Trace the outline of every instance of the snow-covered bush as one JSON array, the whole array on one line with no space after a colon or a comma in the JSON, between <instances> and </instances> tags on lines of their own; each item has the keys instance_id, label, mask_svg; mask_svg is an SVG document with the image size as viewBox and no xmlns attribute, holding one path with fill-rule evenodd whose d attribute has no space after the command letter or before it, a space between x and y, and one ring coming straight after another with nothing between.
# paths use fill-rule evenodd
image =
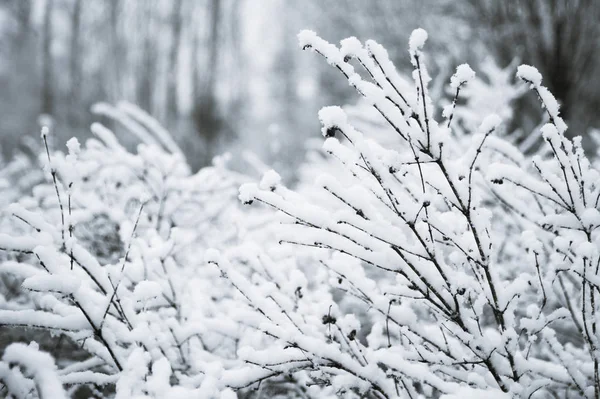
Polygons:
<instances>
[{"instance_id":1,"label":"snow-covered bush","mask_svg":"<svg viewBox=\"0 0 600 399\"><path fill-rule=\"evenodd\" d=\"M600 397L600 380L597 324L600 320L599 235L600 175L583 153L580 139L568 141L557 103L533 66L519 66L517 76L540 98L549 122L540 129L545 145L536 156L527 156L497 134L503 118L489 115L472 128L478 113L456 114L462 92L475 75L467 64L459 66L449 85L455 101L440 111L427 93L429 78L422 49L428 34L416 29L409 43L413 82L400 76L380 45L351 38L334 47L309 31L299 35L301 48L315 50L343 74L379 117L362 119L369 126L358 129L342 109L328 106L320 112L325 152L339 164L334 168L324 162L320 177L308 172L297 191L288 190L274 171L267 172L259 184L247 183L247 178L227 170L224 157L194 175L168 133L145 113L129 104L96 106L95 111L116 121L142 141L136 153L127 152L109 129L97 123L91 127L95 137L82 148L75 139L67 142L68 154L51 151L47 129L41 130L46 180L5 210L12 224L2 223L0 276L16 279L29 295L0 296L0 328L40 329L67 339L76 350L62 355L44 343L10 343L0 358L0 395L18 398L53 398L87 396L126 398L224 398L243 397L315 398L491 398ZM274 207L283 223L275 231L279 245L271 245L271 212L247 211L242 215L235 197L241 183L240 200Z\"/></svg>"},{"instance_id":2,"label":"snow-covered bush","mask_svg":"<svg viewBox=\"0 0 600 399\"><path fill-rule=\"evenodd\" d=\"M19 199L22 193L29 191L36 185L43 181L43 175L40 170L35 167L34 160L22 153L17 153L13 159L9 162L0 166L0 191L1 199L0 206L4 207L13 202Z\"/></svg>"},{"instance_id":3,"label":"snow-covered bush","mask_svg":"<svg viewBox=\"0 0 600 399\"><path fill-rule=\"evenodd\" d=\"M461 88L460 101L465 102L463 106L456 107L454 114L455 128L464 128L466 134L476 130L479 122L488 115L495 114L505 121L510 121L514 113L514 101L523 96L528 88L521 82L515 81L516 61L501 69L491 58L487 58L479 65L477 75ZM457 90L453 87L449 87L450 95L455 96Z\"/></svg>"},{"instance_id":4,"label":"snow-covered bush","mask_svg":"<svg viewBox=\"0 0 600 399\"><path fill-rule=\"evenodd\" d=\"M67 398L56 369L54 359L49 354L39 351L37 344L33 343L29 345L14 343L7 347L0 363L0 381L3 385L0 391L8 397L21 398L29 398L31 392L36 392L40 398L57 399Z\"/></svg>"},{"instance_id":5,"label":"snow-covered bush","mask_svg":"<svg viewBox=\"0 0 600 399\"><path fill-rule=\"evenodd\" d=\"M469 144L457 139L451 122L457 101L443 111L444 121L435 121L434 105L426 90L429 79L422 50L428 33L416 29L409 42L414 83L401 79L382 47L371 40L363 44L354 38L343 40L339 49L308 30L299 35L300 47L320 53L380 113L403 145L397 148L382 145L359 132L339 107L326 107L320 113L325 150L343 166L344 178L323 172L315 186L331 197L326 203L310 201L319 196L302 195L284 187L275 172L268 172L259 184L244 184L239 197L245 203L261 203L277 210L284 223L278 233L280 242L318 250L322 267L307 274L255 256L253 261L211 252L206 260L216 265L238 291L239 308L230 317L256 334L253 347L240 348L238 354L245 364L239 373L238 385L260 387L275 381L281 394L290 397L354 397L391 398L401 397L490 398L600 397L600 380L597 324L600 320L598 231L600 191L599 176L582 151L580 139L567 140L556 100L543 85L541 76L532 66L520 66L517 74L539 97L550 121L542 129L546 149L529 159L511 144L494 135L503 121L496 115L486 117L469 137ZM457 98L474 73L467 65L461 65L449 83ZM341 293L354 302L350 307L333 296Z\"/></svg>"},{"instance_id":6,"label":"snow-covered bush","mask_svg":"<svg viewBox=\"0 0 600 399\"><path fill-rule=\"evenodd\" d=\"M236 330L230 331L221 319L226 312L220 309L220 297L229 295L230 286L220 279L217 271L204 263L204 251L210 247L227 248L252 227L252 215L243 222L237 195L239 185L248 179L227 169L223 158L194 174L166 131L147 115L128 103L117 106L101 105L95 109L118 121L143 141L135 154L121 146L113 133L101 124L92 125L93 138L82 148L74 138L67 143L67 154L50 150L47 128L42 130L46 182L35 187L32 193L6 209L17 227L0 236L0 243L5 259L0 265L0 275L18 278L29 300L0 297L0 328L48 330L55 336L54 343L41 342L42 348L56 355L57 368L49 355L27 347L8 346L0 363L1 396L53 398L65 387L63 395L74 396L83 388L97 396L124 398L217 398L232 392L216 383L221 364L235 355ZM68 353L58 353L53 349L64 337L75 350ZM16 352L23 352L20 361L13 360Z\"/></svg>"}]
</instances>

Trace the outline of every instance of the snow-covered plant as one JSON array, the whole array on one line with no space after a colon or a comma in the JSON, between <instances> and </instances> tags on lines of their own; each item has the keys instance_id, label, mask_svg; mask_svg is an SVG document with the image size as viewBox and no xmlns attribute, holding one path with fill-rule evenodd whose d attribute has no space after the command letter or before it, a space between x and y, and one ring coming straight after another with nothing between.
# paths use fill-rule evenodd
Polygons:
<instances>
[{"instance_id":1,"label":"snow-covered plant","mask_svg":"<svg viewBox=\"0 0 600 399\"><path fill-rule=\"evenodd\" d=\"M220 298L230 291L229 286L218 278L218 272L203 263L204 251L210 247L223 248L235 241L251 223L241 224L237 187L247 179L226 169L224 159L217 159L214 165L192 174L185 160L168 135L155 121L135 107L127 104L116 107L102 105L97 109L117 120L143 140L136 153L127 152L109 129L99 124L91 125L94 136L83 148L74 138L67 143L68 154L50 150L47 128L42 130L47 183L36 186L31 194L5 209L21 228L0 236L0 245L7 259L0 264L0 273L21 279L23 290L29 291L30 301L0 301L0 328L23 328L48 330L80 347L79 353L57 353L57 371L38 375L43 379L57 378L53 383L72 397L82 385L99 395L121 398L216 398L233 394L225 387L218 388L212 371L224 359L233 359L236 335L227 331L223 333L218 321L224 312L219 310ZM14 397L61 397L45 394L44 386L37 384L36 368L30 370L35 378L28 377L29 362L15 363L9 355L19 349L8 347L1 368L5 394ZM14 378L32 379L15 391Z\"/></svg>"},{"instance_id":2,"label":"snow-covered plant","mask_svg":"<svg viewBox=\"0 0 600 399\"><path fill-rule=\"evenodd\" d=\"M382 47L373 41L343 40L339 49L308 30L299 34L300 47L320 53L384 118L403 145L398 148L385 147L358 131L339 107L325 107L320 113L325 150L343 166L344 179L322 172L315 185L339 205L335 209L285 188L275 172L268 172L259 184L244 184L239 197L245 203L260 203L276 209L284 222L278 232L280 243L315 248L321 255L321 271L302 274L301 269L278 268L267 259L255 256L249 277L240 272L250 261L211 252L208 257L239 291L240 306L231 318L263 337L251 348L241 348L238 353L246 365L240 371L238 385L260 387L275 380L290 397L348 397L390 398L445 397L493 398L600 397L600 380L597 324L600 320L598 232L600 189L598 173L584 156L579 139L568 141L556 100L541 83L541 77L534 67L520 66L517 74L540 98L550 120L541 130L550 156L526 158L513 146L494 135L502 121L497 115L487 116L470 136L470 145L456 139L452 123L456 100L444 111L445 121L435 121L434 105L427 92L428 76L422 49L428 34L419 28L411 36L409 48L414 71L412 84L401 78ZM450 83L457 99L474 74L471 68L461 64ZM345 297L352 300L353 306L342 303ZM354 60L365 73L354 68Z\"/></svg>"},{"instance_id":3,"label":"snow-covered plant","mask_svg":"<svg viewBox=\"0 0 600 399\"><path fill-rule=\"evenodd\" d=\"M41 171L34 166L34 160L22 153L18 153L11 161L5 164L0 167L0 192L1 198L0 206L6 206L19 198L23 192L31 191L31 188L40 183L43 179Z\"/></svg>"},{"instance_id":4,"label":"snow-covered plant","mask_svg":"<svg viewBox=\"0 0 600 399\"><path fill-rule=\"evenodd\" d=\"M461 87L460 100L464 101L464 105L456 108L454 114L454 118L457 124L456 128L463 127L467 133L476 130L480 121L488 115L495 114L505 121L511 120L514 112L514 101L521 97L527 91L526 86L515 80L516 63L514 62L503 68L499 67L492 58L486 58L479 66L477 76L470 80L468 85ZM449 89L450 95L455 96L456 89L453 84Z\"/></svg>"},{"instance_id":5,"label":"snow-covered plant","mask_svg":"<svg viewBox=\"0 0 600 399\"><path fill-rule=\"evenodd\" d=\"M63 399L67 397L57 372L56 366L53 357L47 353L41 352L35 343L28 345L17 343L13 343L6 348L0 362L0 392L4 397L17 398L27 398L31 397L31 392L36 392L40 398L49 399Z\"/></svg>"}]
</instances>

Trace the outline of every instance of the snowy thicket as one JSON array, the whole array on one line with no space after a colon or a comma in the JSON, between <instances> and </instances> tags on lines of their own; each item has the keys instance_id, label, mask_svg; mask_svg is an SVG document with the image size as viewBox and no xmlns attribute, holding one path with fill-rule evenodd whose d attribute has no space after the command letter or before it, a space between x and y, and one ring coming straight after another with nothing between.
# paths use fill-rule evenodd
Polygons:
<instances>
[{"instance_id":1,"label":"snowy thicket","mask_svg":"<svg viewBox=\"0 0 600 399\"><path fill-rule=\"evenodd\" d=\"M85 384L97 396L110 396L114 390L117 398L147 397L162 398L218 397L221 390L207 374L212 373L214 359L234 359L236 334L221 320L226 311L219 309L221 299L230 290L225 282L220 282L217 272L204 264L204 250L211 247L223 248L238 240L253 224L251 214L242 222L236 190L245 178L226 169L224 159L217 159L214 165L192 175L185 160L166 132L142 111L128 104L100 105L96 110L118 121L143 141L135 154L124 150L110 130L100 124L92 125L93 138L82 148L74 138L67 143L67 154L52 151L48 144L48 128L43 129L44 165L48 183L36 186L32 194L5 209L14 222L7 234L0 234L0 247L4 251L0 274L22 280L22 289L29 293L28 300L0 297L0 327L44 329L81 347L84 353L61 354L58 369L49 355L33 347L13 344L6 348L0 366L1 396L55 398L64 397L66 392L73 395Z\"/></svg>"},{"instance_id":2,"label":"snowy thicket","mask_svg":"<svg viewBox=\"0 0 600 399\"><path fill-rule=\"evenodd\" d=\"M408 45L414 70L412 83L399 76L383 48L372 40L363 44L353 38L344 40L338 48L306 30L299 35L300 47L320 53L382 115L403 145L397 148L380 145L353 127L340 107L327 107L319 113L325 139L324 149L343 166L345 177L332 176L326 169L314 184L331 198L323 203L285 188L275 172L268 172L259 184L244 184L239 192L242 202L264 204L277 210L284 222L278 233L280 242L320 250L320 269L307 275L263 262L249 279L241 273L243 263L214 252L207 257L234 285L246 305L230 316L264 335L258 347L239 349L248 384L273 379L293 385L297 396L326 397L497 397L600 396L598 341L598 277L599 175L582 152L580 139L565 139L566 125L560 117L558 103L542 83L541 75L531 66L519 66L517 76L538 95L550 121L540 129L546 145L539 156L525 157L517 148L495 135L503 121L496 115L486 116L469 136L470 144L456 138L452 124L454 105L444 110L444 121L434 121L435 107L426 87L429 79L422 50L428 36L424 30L415 30ZM473 70L462 64L449 82L457 97L473 77Z\"/></svg>"},{"instance_id":3,"label":"snowy thicket","mask_svg":"<svg viewBox=\"0 0 600 399\"><path fill-rule=\"evenodd\" d=\"M30 397L30 392L35 392L42 398L62 399L67 397L57 372L54 360L49 354L39 351L37 344L33 343L29 345L17 343L13 343L5 349L4 354L0 363L0 380L4 385L5 390L9 397L22 398Z\"/></svg>"},{"instance_id":4,"label":"snowy thicket","mask_svg":"<svg viewBox=\"0 0 600 399\"><path fill-rule=\"evenodd\" d=\"M225 156L193 175L170 135L148 115L130 104L99 105L93 110L116 121L142 142L135 153L127 151L106 126L93 124L94 137L83 146L70 139L66 153L51 150L48 128L42 128L43 162L46 180L6 209L2 225L0 275L19 280L26 297L0 297L0 328L46 329L81 348L77 356L52 356L43 344L11 343L0 358L0 394L17 398L55 398L80 396L83 386L96 397L137 398L220 398L249 397L310 398L493 398L600 397L599 351L600 291L598 237L600 189L598 171L581 150L581 139L568 140L556 101L534 67L522 65L516 77L540 98L549 122L539 129L544 144L534 156L526 155L500 133L511 114L505 106L524 89L511 85L497 115L483 116L477 109L477 76L467 64L460 65L450 80L451 103L430 99L424 52L427 33L419 28L408 42L413 79L400 76L382 45L349 37L337 47L306 30L299 35L300 46L322 55L331 66L338 69L372 109L355 108L351 116L339 107L326 107L319 113L328 161L318 159L303 170L296 190L287 189L276 171L267 171L258 185L227 169ZM240 202L260 206L240 210Z\"/></svg>"},{"instance_id":5,"label":"snowy thicket","mask_svg":"<svg viewBox=\"0 0 600 399\"><path fill-rule=\"evenodd\" d=\"M5 207L11 203L18 200L23 192L30 192L33 187L39 184L43 181L43 175L40 169L36 167L31 157L22 152L17 152L13 158L8 162L4 163L0 163L0 206Z\"/></svg>"}]
</instances>

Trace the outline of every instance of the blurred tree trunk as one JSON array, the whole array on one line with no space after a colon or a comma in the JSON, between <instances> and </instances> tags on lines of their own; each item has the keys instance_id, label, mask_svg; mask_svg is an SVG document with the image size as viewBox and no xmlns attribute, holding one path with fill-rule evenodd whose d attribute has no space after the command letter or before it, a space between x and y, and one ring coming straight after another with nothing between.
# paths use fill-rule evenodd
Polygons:
<instances>
[{"instance_id":1,"label":"blurred tree trunk","mask_svg":"<svg viewBox=\"0 0 600 399\"><path fill-rule=\"evenodd\" d=\"M41 109L42 114L52 115L54 110L54 102L52 82L53 77L51 48L52 42L52 20L53 0L46 0L44 8L44 12L42 36L42 87L41 98L42 102Z\"/></svg>"},{"instance_id":2,"label":"blurred tree trunk","mask_svg":"<svg viewBox=\"0 0 600 399\"><path fill-rule=\"evenodd\" d=\"M142 55L137 88L137 94L138 104L147 111L152 114L157 114L153 108L154 103L153 98L155 88L157 55L157 46L154 40L155 23L154 8L154 2L146 1L143 3L139 3L143 9L141 13L142 18L141 23L144 27L143 34L143 51Z\"/></svg>"},{"instance_id":3,"label":"blurred tree trunk","mask_svg":"<svg viewBox=\"0 0 600 399\"><path fill-rule=\"evenodd\" d=\"M240 16L241 4L241 0L232 0L229 9L228 21L227 21L229 41L228 49L231 55L229 64L227 70L227 75L230 79L231 84L228 85L228 107L227 112L238 113L246 86L246 80L245 71L240 67L244 64L242 46L242 36L243 32L242 23Z\"/></svg>"},{"instance_id":4,"label":"blurred tree trunk","mask_svg":"<svg viewBox=\"0 0 600 399\"><path fill-rule=\"evenodd\" d=\"M208 17L209 34L207 38L208 50L205 68L202 75L195 73L196 85L195 83L194 102L192 116L196 130L205 140L207 162L212 156L215 142L222 129L223 120L220 118L215 90L220 57L220 30L222 6L222 0L209 0ZM196 41L196 52L200 41Z\"/></svg>"},{"instance_id":5,"label":"blurred tree trunk","mask_svg":"<svg viewBox=\"0 0 600 399\"><path fill-rule=\"evenodd\" d=\"M208 43L209 47L207 71L204 92L210 97L214 99L215 95L215 90L217 75L217 70L219 62L220 36L219 32L220 30L222 0L210 0L209 12L210 18L209 22L210 30L210 34L208 38Z\"/></svg>"},{"instance_id":6,"label":"blurred tree trunk","mask_svg":"<svg viewBox=\"0 0 600 399\"><path fill-rule=\"evenodd\" d=\"M276 67L281 69L283 86L284 114L286 119L290 126L294 126L294 119L298 104L296 92L296 86L297 82L296 75L296 65L295 56L297 53L294 46L296 38L292 29L290 10L284 5L282 9L282 17L283 21L282 32L282 47Z\"/></svg>"},{"instance_id":7,"label":"blurred tree trunk","mask_svg":"<svg viewBox=\"0 0 600 399\"><path fill-rule=\"evenodd\" d=\"M582 134L592 124L600 122L600 118L596 111L600 101L600 97L593 87L597 86L595 77L600 71L600 58L598 37L600 37L600 3L596 0L516 0L503 2L491 0L467 0L469 7L465 9L472 24L479 32L484 40L504 65L510 63L514 57L520 57L522 62L536 66L543 75L545 83L561 103L561 113L568 121L575 134Z\"/></svg>"},{"instance_id":8,"label":"blurred tree trunk","mask_svg":"<svg viewBox=\"0 0 600 399\"><path fill-rule=\"evenodd\" d=\"M81 34L80 30L81 24L82 4L82 0L74 0L72 15L71 28L70 59L70 63L69 67L70 71L70 103L69 112L72 123L77 124L79 116L77 104L81 103L81 62L80 58L81 54L81 45L80 40Z\"/></svg>"},{"instance_id":9,"label":"blurred tree trunk","mask_svg":"<svg viewBox=\"0 0 600 399\"><path fill-rule=\"evenodd\" d=\"M109 34L111 59L110 68L112 75L110 79L112 87L112 94L116 100L123 96L122 89L122 69L124 53L119 31L120 0L110 0L109 7Z\"/></svg>"},{"instance_id":10,"label":"blurred tree trunk","mask_svg":"<svg viewBox=\"0 0 600 399\"><path fill-rule=\"evenodd\" d=\"M31 22L32 0L1 0L0 5L0 14L8 16L12 16L13 20L0 27L9 29L3 31L3 35L0 39L0 57L2 61L0 65L0 112L0 155L8 159L17 153L17 148L27 151L27 155L38 156L37 151L30 152L28 146L22 145L25 139L21 132L34 132L38 127L36 119L42 109L41 92L43 67L41 63L42 59L41 36Z\"/></svg>"},{"instance_id":11,"label":"blurred tree trunk","mask_svg":"<svg viewBox=\"0 0 600 399\"><path fill-rule=\"evenodd\" d=\"M189 20L188 24L191 37L191 63L190 67L191 69L192 91L192 101L195 101L199 95L201 83L200 82L199 54L200 44L200 36L199 29L190 28L198 25L197 19L197 12L196 5L193 0L189 1Z\"/></svg>"},{"instance_id":12,"label":"blurred tree trunk","mask_svg":"<svg viewBox=\"0 0 600 399\"><path fill-rule=\"evenodd\" d=\"M182 36L182 12L183 0L174 0L173 5L171 19L171 24L172 38L169 57L167 75L167 120L175 120L178 116L178 99L177 90L179 58Z\"/></svg>"},{"instance_id":13,"label":"blurred tree trunk","mask_svg":"<svg viewBox=\"0 0 600 399\"><path fill-rule=\"evenodd\" d=\"M31 11L32 7L31 0L21 0L17 2L17 15L19 23L19 36L29 33L30 25L30 21Z\"/></svg>"}]
</instances>

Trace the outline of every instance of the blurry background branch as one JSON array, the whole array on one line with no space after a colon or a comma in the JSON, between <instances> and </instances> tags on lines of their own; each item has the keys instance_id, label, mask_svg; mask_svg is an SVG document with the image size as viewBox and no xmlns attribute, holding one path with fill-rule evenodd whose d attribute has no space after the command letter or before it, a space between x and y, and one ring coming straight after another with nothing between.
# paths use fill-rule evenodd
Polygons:
<instances>
[{"instance_id":1,"label":"blurry background branch","mask_svg":"<svg viewBox=\"0 0 600 399\"><path fill-rule=\"evenodd\" d=\"M581 135L589 127L598 125L598 113L594 111L600 107L600 99L597 93L598 75L600 68L599 42L600 32L600 3L593 0L519 0L507 2L501 2L490 0L467 0L468 6L463 9L464 15L494 55L499 63L507 65L516 54L525 63L537 66L543 75L546 83L562 104L561 111L565 118L569 121L572 135Z\"/></svg>"}]
</instances>

